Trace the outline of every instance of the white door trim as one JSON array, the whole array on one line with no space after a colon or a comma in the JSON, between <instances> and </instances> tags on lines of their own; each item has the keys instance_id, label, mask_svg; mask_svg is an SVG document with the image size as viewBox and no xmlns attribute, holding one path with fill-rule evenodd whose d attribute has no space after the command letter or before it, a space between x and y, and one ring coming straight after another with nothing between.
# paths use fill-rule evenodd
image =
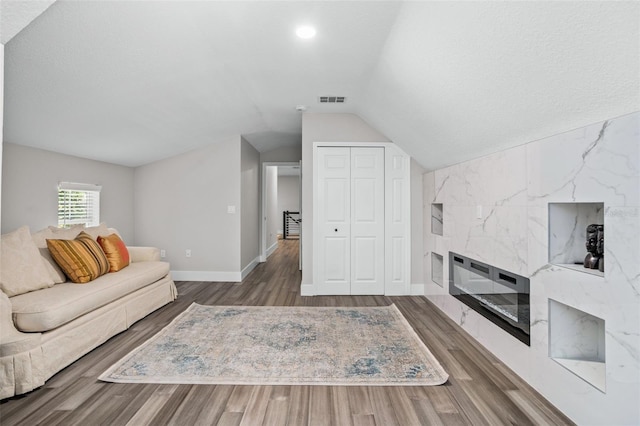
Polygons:
<instances>
[{"instance_id":1,"label":"white door trim","mask_svg":"<svg viewBox=\"0 0 640 426\"><path fill-rule=\"evenodd\" d=\"M410 157L395 144L386 142L313 142L313 222L312 226L314 231L313 246L313 284L301 286L301 294L306 295L318 295L318 257L321 239L316 236L321 236L317 219L319 217L317 197L318 175L317 158L318 147L385 147L385 295L411 295L411 228L410 171L409 167ZM394 206L394 200L400 200L400 206Z\"/></svg>"},{"instance_id":2,"label":"white door trim","mask_svg":"<svg viewBox=\"0 0 640 426\"><path fill-rule=\"evenodd\" d=\"M261 203L260 236L260 247L259 262L266 262L268 255L268 247L266 247L266 219L267 215L266 208L266 171L268 166L300 166L300 162L262 162L261 183Z\"/></svg>"}]
</instances>

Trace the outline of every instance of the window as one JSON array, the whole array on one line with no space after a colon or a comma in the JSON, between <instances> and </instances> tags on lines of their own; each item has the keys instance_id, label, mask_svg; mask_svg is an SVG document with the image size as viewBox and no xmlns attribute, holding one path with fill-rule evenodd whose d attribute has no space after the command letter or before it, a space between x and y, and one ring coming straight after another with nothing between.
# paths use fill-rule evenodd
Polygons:
<instances>
[{"instance_id":1,"label":"window","mask_svg":"<svg viewBox=\"0 0 640 426\"><path fill-rule=\"evenodd\" d=\"M97 226L100 222L100 194L101 186L97 185L89 184L65 182L60 182L58 186L58 227L62 228L71 226L77 224L85 224L85 226Z\"/></svg>"}]
</instances>

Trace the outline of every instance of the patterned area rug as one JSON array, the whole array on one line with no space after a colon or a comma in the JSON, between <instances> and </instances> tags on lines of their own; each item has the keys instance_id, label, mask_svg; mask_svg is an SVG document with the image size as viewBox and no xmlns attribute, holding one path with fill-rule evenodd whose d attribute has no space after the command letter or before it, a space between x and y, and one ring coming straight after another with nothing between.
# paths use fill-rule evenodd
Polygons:
<instances>
[{"instance_id":1,"label":"patterned area rug","mask_svg":"<svg viewBox=\"0 0 640 426\"><path fill-rule=\"evenodd\" d=\"M194 303L160 332L119 361L100 376L99 380L121 383L231 384L240 385L438 385L447 382L448 375L395 306L358 308L328 307L276 307L202 306Z\"/></svg>"}]
</instances>

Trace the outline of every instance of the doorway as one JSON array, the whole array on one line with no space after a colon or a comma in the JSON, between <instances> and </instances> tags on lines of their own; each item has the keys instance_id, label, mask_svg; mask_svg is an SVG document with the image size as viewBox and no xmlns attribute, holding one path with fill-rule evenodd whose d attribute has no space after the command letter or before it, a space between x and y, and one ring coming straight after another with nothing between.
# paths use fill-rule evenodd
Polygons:
<instances>
[{"instance_id":1,"label":"doorway","mask_svg":"<svg viewBox=\"0 0 640 426\"><path fill-rule=\"evenodd\" d=\"M302 236L300 227L301 207L301 170L299 162L265 162L262 166L261 237L260 258L261 262L265 262L278 246L279 240L283 238L289 239L294 238L301 240ZM299 270L301 265L299 261Z\"/></svg>"}]
</instances>

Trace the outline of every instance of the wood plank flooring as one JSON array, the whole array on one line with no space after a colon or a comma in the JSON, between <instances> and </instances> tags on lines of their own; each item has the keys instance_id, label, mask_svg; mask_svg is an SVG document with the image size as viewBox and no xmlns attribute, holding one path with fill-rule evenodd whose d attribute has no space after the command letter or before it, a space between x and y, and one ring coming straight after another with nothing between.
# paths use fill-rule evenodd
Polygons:
<instances>
[{"instance_id":1,"label":"wood plank flooring","mask_svg":"<svg viewBox=\"0 0 640 426\"><path fill-rule=\"evenodd\" d=\"M343 296L301 297L299 293L301 275L298 269L298 240L280 240L280 246L267 262L259 266L241 283L178 282L179 299L149 315L126 331L114 337L53 377L42 387L26 395L0 402L0 425L251 425L505 425L574 424L423 297ZM212 305L337 306L377 306L395 303L449 374L450 378L446 385L431 387L256 386L121 384L98 382L97 377L112 364L165 326L193 302Z\"/></svg>"}]
</instances>

